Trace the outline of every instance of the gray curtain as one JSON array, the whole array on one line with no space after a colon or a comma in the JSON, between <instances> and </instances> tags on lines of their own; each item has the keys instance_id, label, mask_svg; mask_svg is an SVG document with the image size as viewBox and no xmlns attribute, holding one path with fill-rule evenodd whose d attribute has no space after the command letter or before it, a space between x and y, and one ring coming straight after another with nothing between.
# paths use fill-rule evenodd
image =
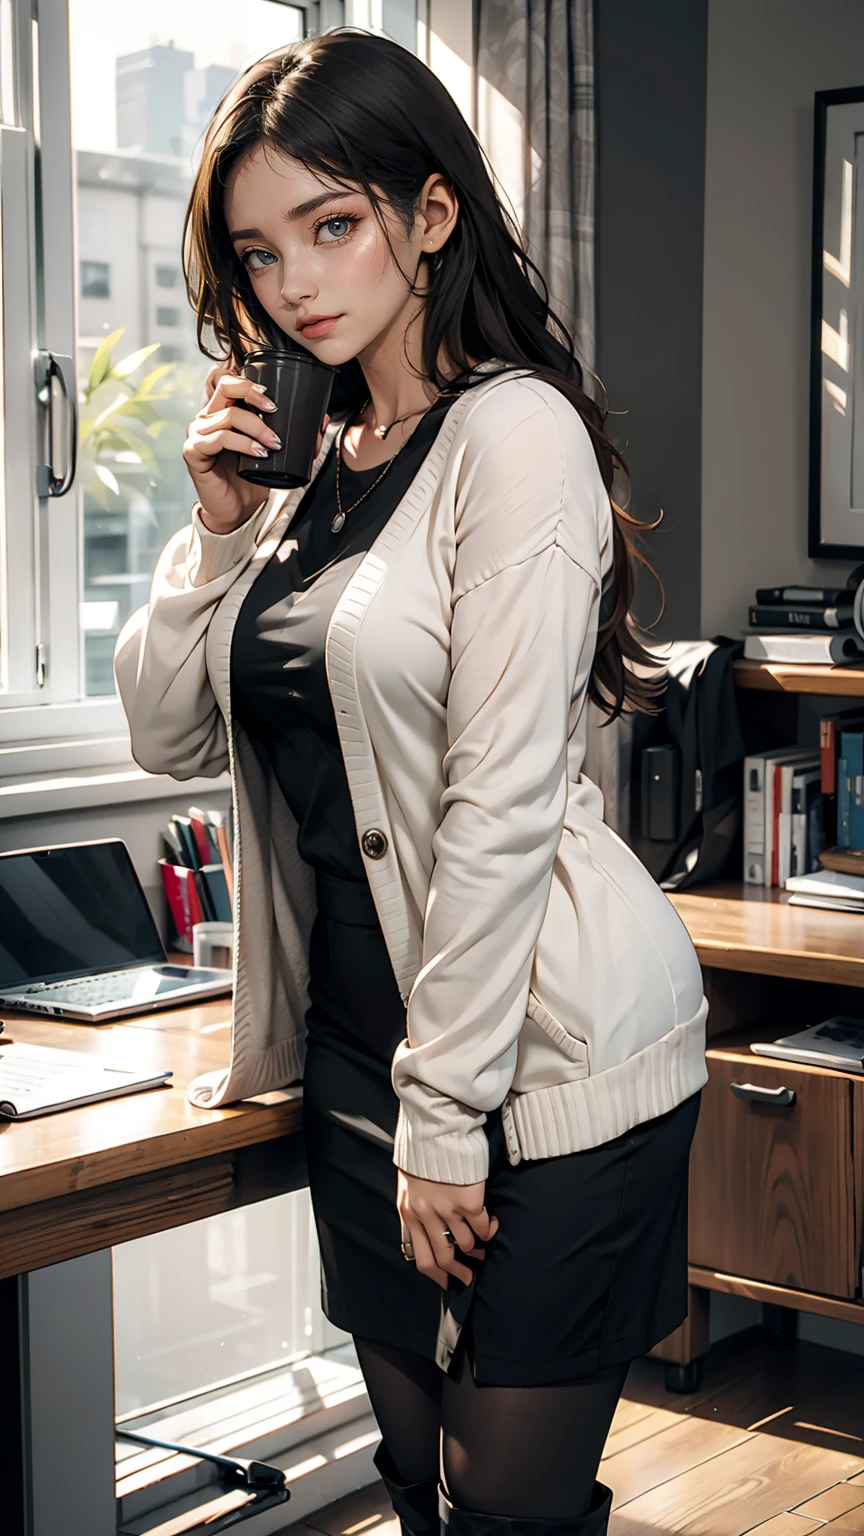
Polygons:
<instances>
[{"instance_id":1,"label":"gray curtain","mask_svg":"<svg viewBox=\"0 0 864 1536\"><path fill-rule=\"evenodd\" d=\"M474 0L475 108L477 130L500 179L506 183L531 256L547 280L554 309L572 331L580 360L590 368L594 366L594 200L595 194L593 20L592 0ZM511 162L515 145L521 146L521 186Z\"/></svg>"}]
</instances>

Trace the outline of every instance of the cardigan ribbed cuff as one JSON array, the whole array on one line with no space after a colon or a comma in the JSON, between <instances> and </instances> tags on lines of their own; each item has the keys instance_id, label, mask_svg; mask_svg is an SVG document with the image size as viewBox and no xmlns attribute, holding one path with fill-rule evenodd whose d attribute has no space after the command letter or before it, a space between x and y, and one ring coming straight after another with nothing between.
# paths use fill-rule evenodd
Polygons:
<instances>
[{"instance_id":1,"label":"cardigan ribbed cuff","mask_svg":"<svg viewBox=\"0 0 864 1536\"><path fill-rule=\"evenodd\" d=\"M424 1115L419 1114L401 1102L394 1142L393 1161L402 1171L430 1181L460 1185L467 1185L485 1181L488 1175L489 1163L488 1139L480 1123L465 1131L441 1131Z\"/></svg>"},{"instance_id":2,"label":"cardigan ribbed cuff","mask_svg":"<svg viewBox=\"0 0 864 1536\"><path fill-rule=\"evenodd\" d=\"M207 529L202 520L200 503L195 504L192 514L192 533L187 560L187 576L192 587L199 587L226 574L245 559L254 547L269 503L269 497L249 519L231 532L220 534Z\"/></svg>"}]
</instances>

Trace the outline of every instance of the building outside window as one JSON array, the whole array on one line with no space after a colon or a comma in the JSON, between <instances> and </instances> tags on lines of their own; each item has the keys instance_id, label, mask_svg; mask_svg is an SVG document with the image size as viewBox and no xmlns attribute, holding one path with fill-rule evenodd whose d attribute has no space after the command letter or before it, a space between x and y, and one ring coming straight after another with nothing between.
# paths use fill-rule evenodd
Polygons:
<instances>
[{"instance_id":1,"label":"building outside window","mask_svg":"<svg viewBox=\"0 0 864 1536\"><path fill-rule=\"evenodd\" d=\"M110 266L107 262L81 261L80 266L81 281L80 286L81 297L85 299L107 299L111 297L110 284Z\"/></svg>"},{"instance_id":2,"label":"building outside window","mask_svg":"<svg viewBox=\"0 0 864 1536\"><path fill-rule=\"evenodd\" d=\"M179 284L181 275L179 267L164 264L155 266L155 278L156 286L163 288L175 288Z\"/></svg>"}]
</instances>

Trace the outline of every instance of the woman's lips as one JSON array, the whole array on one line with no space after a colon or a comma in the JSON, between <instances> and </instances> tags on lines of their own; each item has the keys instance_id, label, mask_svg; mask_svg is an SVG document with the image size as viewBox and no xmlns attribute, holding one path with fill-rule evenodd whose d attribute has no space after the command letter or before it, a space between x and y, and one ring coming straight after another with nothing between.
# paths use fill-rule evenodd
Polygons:
<instances>
[{"instance_id":1,"label":"woman's lips","mask_svg":"<svg viewBox=\"0 0 864 1536\"><path fill-rule=\"evenodd\" d=\"M315 339L326 336L341 316L332 316L330 317L314 317L298 326L301 334L305 339Z\"/></svg>"}]
</instances>

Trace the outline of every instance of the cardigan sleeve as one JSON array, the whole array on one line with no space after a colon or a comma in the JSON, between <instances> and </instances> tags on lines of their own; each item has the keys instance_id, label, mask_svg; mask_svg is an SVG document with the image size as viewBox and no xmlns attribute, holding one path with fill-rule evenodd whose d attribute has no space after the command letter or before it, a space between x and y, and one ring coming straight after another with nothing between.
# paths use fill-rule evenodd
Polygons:
<instances>
[{"instance_id":1,"label":"cardigan sleeve","mask_svg":"<svg viewBox=\"0 0 864 1536\"><path fill-rule=\"evenodd\" d=\"M472 1183L487 1177L488 1146L483 1126L487 1113L502 1104L515 1071L518 1037L526 1015L534 952L545 912L567 804L567 754L571 720L584 704L599 604L599 580L568 551L577 546L598 563L597 471L588 439L570 406L562 431L561 415L542 405L539 415L521 417L485 464L465 466L470 492L462 510L451 637L451 674L447 708L448 735L442 815L433 846L435 862L425 915L423 961L408 1002L407 1036L393 1056L393 1084L401 1102L393 1161L406 1172L441 1182Z\"/></svg>"},{"instance_id":2,"label":"cardigan sleeve","mask_svg":"<svg viewBox=\"0 0 864 1536\"><path fill-rule=\"evenodd\" d=\"M163 551L155 569L148 606L133 614L121 632L115 652L115 676L129 725L133 757L143 769L184 779L199 775L215 777L229 766L226 727L210 684L205 657L207 632L214 610L248 562L269 510L269 500L243 526L224 536L208 531L195 509L191 525L174 536Z\"/></svg>"}]
</instances>

